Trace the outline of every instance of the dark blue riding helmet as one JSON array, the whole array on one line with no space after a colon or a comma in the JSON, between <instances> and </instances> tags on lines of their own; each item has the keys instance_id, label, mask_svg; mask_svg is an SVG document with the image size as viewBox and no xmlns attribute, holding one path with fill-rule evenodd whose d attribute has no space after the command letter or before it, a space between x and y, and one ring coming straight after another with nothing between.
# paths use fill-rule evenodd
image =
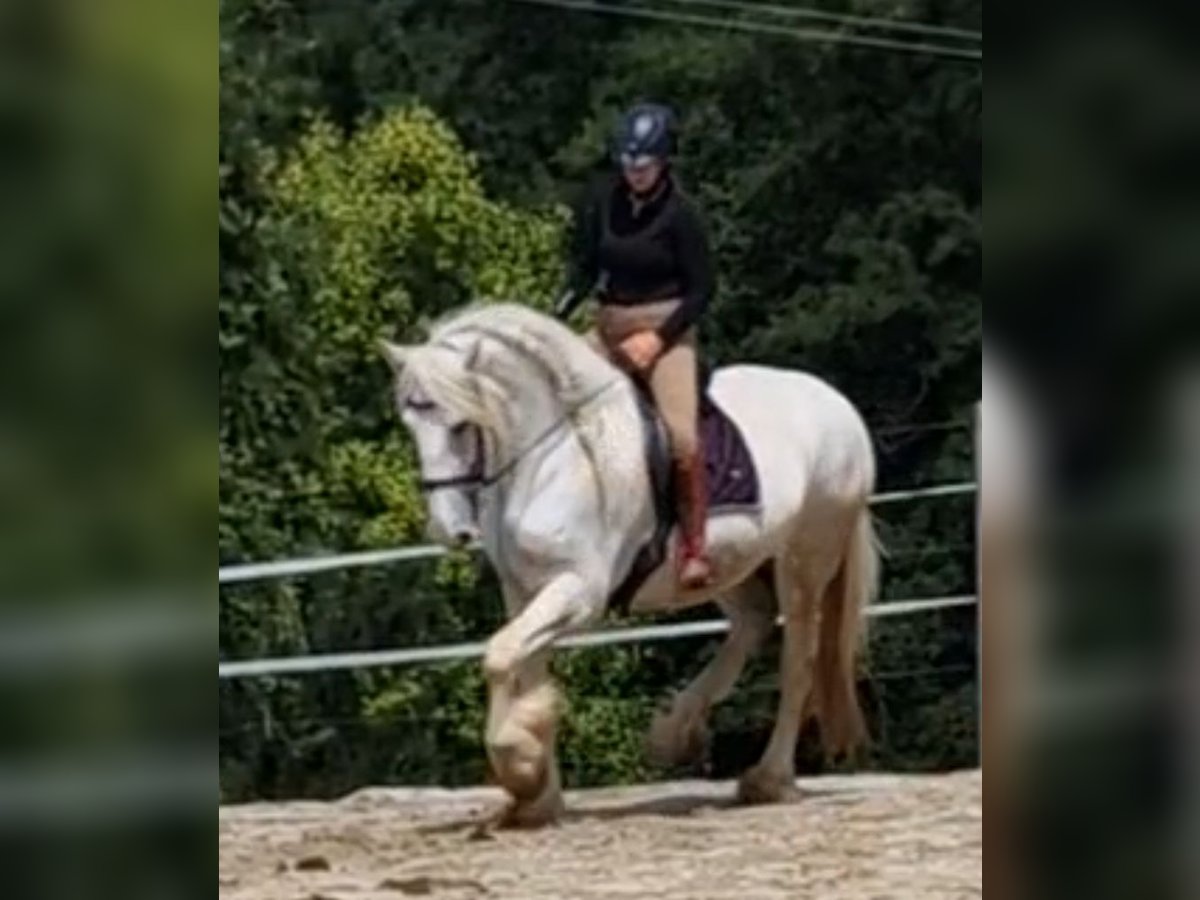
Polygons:
<instances>
[{"instance_id":1,"label":"dark blue riding helmet","mask_svg":"<svg viewBox=\"0 0 1200 900\"><path fill-rule=\"evenodd\" d=\"M622 115L617 124L613 137L613 154L615 162L624 167L642 165L652 160L667 161L675 151L675 125L673 113L666 106L650 103L643 103L635 106Z\"/></svg>"}]
</instances>

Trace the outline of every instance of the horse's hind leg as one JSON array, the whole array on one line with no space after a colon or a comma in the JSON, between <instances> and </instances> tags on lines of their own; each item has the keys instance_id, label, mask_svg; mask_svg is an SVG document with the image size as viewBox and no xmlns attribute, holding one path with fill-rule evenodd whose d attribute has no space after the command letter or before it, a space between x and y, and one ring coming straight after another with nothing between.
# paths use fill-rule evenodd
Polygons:
<instances>
[{"instance_id":1,"label":"horse's hind leg","mask_svg":"<svg viewBox=\"0 0 1200 900\"><path fill-rule=\"evenodd\" d=\"M812 688L818 636L816 611L825 584L814 582L809 572L804 571L803 562L795 553L787 553L776 560L776 590L783 619L784 632L780 663L781 676L779 705L770 741L759 762L742 776L739 782L739 798L745 802L760 803L787 799L795 793L794 753L809 694Z\"/></svg>"},{"instance_id":2,"label":"horse's hind leg","mask_svg":"<svg viewBox=\"0 0 1200 900\"><path fill-rule=\"evenodd\" d=\"M725 699L731 692L747 661L758 651L773 628L777 607L769 572L765 570L754 575L737 587L727 599L718 600L718 604L730 619L730 631L710 662L673 700L669 708L655 717L647 740L647 751L652 761L660 765L671 765L695 759L703 753L707 740L707 718L711 707Z\"/></svg>"}]
</instances>

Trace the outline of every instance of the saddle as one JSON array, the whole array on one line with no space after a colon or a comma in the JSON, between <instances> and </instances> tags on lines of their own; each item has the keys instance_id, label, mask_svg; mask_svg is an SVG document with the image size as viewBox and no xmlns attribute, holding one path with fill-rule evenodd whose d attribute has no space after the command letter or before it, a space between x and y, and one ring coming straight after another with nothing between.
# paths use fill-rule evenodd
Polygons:
<instances>
[{"instance_id":1,"label":"saddle","mask_svg":"<svg viewBox=\"0 0 1200 900\"><path fill-rule=\"evenodd\" d=\"M761 507L761 494L758 473L751 453L738 427L709 393L710 368L702 365L700 375L700 402L698 427L707 475L709 518L734 512L757 512ZM635 381L638 386L637 394L656 522L651 538L639 551L625 577L609 598L609 609L620 614L626 614L633 598L648 578L666 559L670 534L677 524L677 507L668 435L664 424L645 387Z\"/></svg>"}]
</instances>

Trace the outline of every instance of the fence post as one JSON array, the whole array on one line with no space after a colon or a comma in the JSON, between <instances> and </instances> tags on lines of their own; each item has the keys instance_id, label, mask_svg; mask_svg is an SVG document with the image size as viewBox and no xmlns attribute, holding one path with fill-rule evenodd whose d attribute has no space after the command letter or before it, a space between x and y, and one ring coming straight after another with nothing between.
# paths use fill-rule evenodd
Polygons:
<instances>
[{"instance_id":1,"label":"fence post","mask_svg":"<svg viewBox=\"0 0 1200 900\"><path fill-rule=\"evenodd\" d=\"M975 495L976 601L976 717L977 761L981 770L983 763L983 610L984 600L983 577L983 529L982 486L983 469L982 450L982 399L976 403L974 411L973 456L976 488Z\"/></svg>"}]
</instances>

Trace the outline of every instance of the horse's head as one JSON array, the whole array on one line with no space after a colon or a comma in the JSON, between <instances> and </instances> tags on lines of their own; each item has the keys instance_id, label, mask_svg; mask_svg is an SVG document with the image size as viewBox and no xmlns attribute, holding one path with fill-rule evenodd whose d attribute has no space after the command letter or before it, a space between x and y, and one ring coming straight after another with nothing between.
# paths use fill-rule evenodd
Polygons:
<instances>
[{"instance_id":1,"label":"horse's head","mask_svg":"<svg viewBox=\"0 0 1200 900\"><path fill-rule=\"evenodd\" d=\"M478 512L475 496L484 478L484 441L481 422L475 421L461 403L447 403L442 390L429 390L421 376L431 370L468 372L470 349L457 348L453 344L404 346L383 342L382 349L393 370L395 401L401 420L411 435L417 450L421 472L421 487L427 498L430 538L447 546L463 546L479 538Z\"/></svg>"},{"instance_id":2,"label":"horse's head","mask_svg":"<svg viewBox=\"0 0 1200 900\"><path fill-rule=\"evenodd\" d=\"M513 304L492 304L459 311L435 327L428 342L405 347L384 342L383 350L395 374L395 399L401 418L416 442L428 504L431 537L453 546L479 537L478 499L480 492L509 474L529 455L563 427L574 427L571 417L614 383L615 371L566 327L527 307Z\"/></svg>"}]
</instances>

